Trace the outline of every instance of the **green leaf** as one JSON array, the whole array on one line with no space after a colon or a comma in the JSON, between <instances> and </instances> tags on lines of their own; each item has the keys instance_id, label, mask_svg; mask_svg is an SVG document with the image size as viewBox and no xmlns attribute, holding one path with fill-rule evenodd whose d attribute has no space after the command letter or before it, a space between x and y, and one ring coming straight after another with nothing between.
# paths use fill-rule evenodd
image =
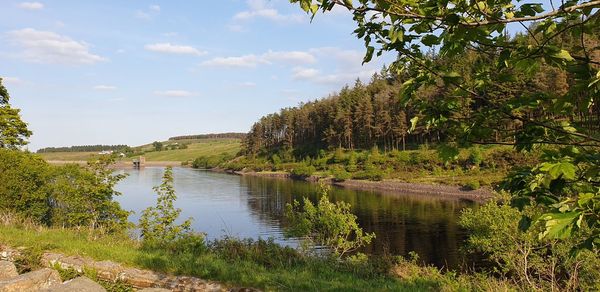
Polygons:
<instances>
[{"instance_id":1,"label":"green leaf","mask_svg":"<svg viewBox=\"0 0 600 292\"><path fill-rule=\"evenodd\" d=\"M440 39L436 36L432 34L427 34L421 38L421 42L425 45L427 46L431 46L436 45L440 43Z\"/></svg>"},{"instance_id":2,"label":"green leaf","mask_svg":"<svg viewBox=\"0 0 600 292\"><path fill-rule=\"evenodd\" d=\"M564 50L560 50L560 51L552 55L552 57L560 59L563 59L567 61L571 61L575 60L573 58L568 51Z\"/></svg>"},{"instance_id":3,"label":"green leaf","mask_svg":"<svg viewBox=\"0 0 600 292\"><path fill-rule=\"evenodd\" d=\"M368 46L367 49L367 51L362 64L364 64L370 62L372 58L374 51L374 47L370 46Z\"/></svg>"},{"instance_id":4,"label":"green leaf","mask_svg":"<svg viewBox=\"0 0 600 292\"><path fill-rule=\"evenodd\" d=\"M577 228L576 224L579 219L581 212L577 212L557 213L548 213L541 216L541 220L545 221L545 229L539 236L540 239L544 238L555 239L561 239L568 238L571 234L574 228Z\"/></svg>"},{"instance_id":5,"label":"green leaf","mask_svg":"<svg viewBox=\"0 0 600 292\"><path fill-rule=\"evenodd\" d=\"M556 163L542 163L540 170L548 173L553 179L557 179L561 176L566 179L575 179L576 167L572 163L568 162L558 162Z\"/></svg>"},{"instance_id":6,"label":"green leaf","mask_svg":"<svg viewBox=\"0 0 600 292\"><path fill-rule=\"evenodd\" d=\"M410 119L411 125L410 130L409 128L409 133L415 130L417 123L419 119L420 118L416 116Z\"/></svg>"}]
</instances>

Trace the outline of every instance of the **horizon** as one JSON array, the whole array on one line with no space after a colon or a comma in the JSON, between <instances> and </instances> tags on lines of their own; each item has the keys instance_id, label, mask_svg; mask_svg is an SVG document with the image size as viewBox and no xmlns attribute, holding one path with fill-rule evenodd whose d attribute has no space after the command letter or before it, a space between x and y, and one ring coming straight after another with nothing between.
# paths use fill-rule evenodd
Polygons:
<instances>
[{"instance_id":1,"label":"horizon","mask_svg":"<svg viewBox=\"0 0 600 292\"><path fill-rule=\"evenodd\" d=\"M11 105L19 109L33 134L26 148L35 151L41 148L80 145L111 144L141 145L153 141L161 141L173 136L230 132L247 132L260 117L283 108L325 97L357 79L367 81L386 64L390 63L394 56L384 55L363 66L364 47L362 42L349 32L354 25L350 14L343 9L336 9L329 17L315 18L311 24L310 17L286 0L233 0L214 3L173 3L166 1L64 3L49 1L8 1L5 5L6 15L0 22L0 57L7 67L0 73L11 96Z\"/></svg>"}]
</instances>

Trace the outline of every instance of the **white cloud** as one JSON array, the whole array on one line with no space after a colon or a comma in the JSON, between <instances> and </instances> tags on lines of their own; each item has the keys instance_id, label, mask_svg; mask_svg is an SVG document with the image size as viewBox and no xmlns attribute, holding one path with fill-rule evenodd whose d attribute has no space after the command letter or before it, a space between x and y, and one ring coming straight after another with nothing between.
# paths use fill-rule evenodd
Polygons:
<instances>
[{"instance_id":1,"label":"white cloud","mask_svg":"<svg viewBox=\"0 0 600 292\"><path fill-rule=\"evenodd\" d=\"M189 54L199 56L207 54L207 51L201 51L193 47L184 45L174 45L170 43L158 43L154 44L149 44L145 46L145 50L162 53L179 54Z\"/></svg>"},{"instance_id":2,"label":"white cloud","mask_svg":"<svg viewBox=\"0 0 600 292\"><path fill-rule=\"evenodd\" d=\"M41 31L30 28L24 29L11 31L7 33L10 41L15 45L19 46L22 50L20 56L27 61L37 63L76 64L92 64L108 60L98 55L94 54L89 51L89 46L86 42L77 41L50 31Z\"/></svg>"},{"instance_id":3,"label":"white cloud","mask_svg":"<svg viewBox=\"0 0 600 292\"><path fill-rule=\"evenodd\" d=\"M262 58L253 54L249 54L251 55L247 55L236 57L219 57L208 60L201 63L202 66L229 67L247 67L251 68L255 67L259 64L266 63Z\"/></svg>"},{"instance_id":4,"label":"white cloud","mask_svg":"<svg viewBox=\"0 0 600 292\"><path fill-rule=\"evenodd\" d=\"M263 53L263 58L267 61L272 62L281 61L293 63L314 63L318 60L311 54L307 52L299 51L270 51L264 54Z\"/></svg>"},{"instance_id":5,"label":"white cloud","mask_svg":"<svg viewBox=\"0 0 600 292\"><path fill-rule=\"evenodd\" d=\"M150 4L149 9L156 12L160 12L161 10L160 6L158 5L151 5Z\"/></svg>"},{"instance_id":6,"label":"white cloud","mask_svg":"<svg viewBox=\"0 0 600 292\"><path fill-rule=\"evenodd\" d=\"M5 84L11 84L16 85L24 83L22 82L24 81L17 77L3 76L1 76L0 78L2 78L2 82Z\"/></svg>"},{"instance_id":7,"label":"white cloud","mask_svg":"<svg viewBox=\"0 0 600 292\"><path fill-rule=\"evenodd\" d=\"M368 80L378 71L374 69L361 69L354 71L347 72L347 71L340 72L328 74L322 74L319 70L312 68L307 68L297 67L292 70L293 74L292 75L293 79L307 81L321 84L340 85L353 82L354 80L358 78L362 80Z\"/></svg>"},{"instance_id":8,"label":"white cloud","mask_svg":"<svg viewBox=\"0 0 600 292\"><path fill-rule=\"evenodd\" d=\"M308 68L296 67L297 68L293 68L293 79L300 80L309 80L313 79L319 75L319 71L316 69L312 68Z\"/></svg>"},{"instance_id":9,"label":"white cloud","mask_svg":"<svg viewBox=\"0 0 600 292\"><path fill-rule=\"evenodd\" d=\"M97 86L93 86L94 91L95 90L104 91L109 91L116 90L117 88L117 87L109 85L95 85Z\"/></svg>"},{"instance_id":10,"label":"white cloud","mask_svg":"<svg viewBox=\"0 0 600 292\"><path fill-rule=\"evenodd\" d=\"M262 18L278 22L300 22L308 18L303 14L289 14L285 15L280 13L277 9L267 6L266 0L248 0L247 3L249 7L249 10L243 11L238 13L234 15L233 19L236 21L242 21L249 20L257 18Z\"/></svg>"},{"instance_id":11,"label":"white cloud","mask_svg":"<svg viewBox=\"0 0 600 292\"><path fill-rule=\"evenodd\" d=\"M154 94L159 96L170 97L190 97L196 95L195 93L189 91L183 90L168 90L164 91L155 91Z\"/></svg>"},{"instance_id":12,"label":"white cloud","mask_svg":"<svg viewBox=\"0 0 600 292\"><path fill-rule=\"evenodd\" d=\"M271 64L280 62L294 64L301 64L314 63L318 60L313 55L307 52L297 51L270 51L260 55L251 54L247 55L230 57L218 57L201 63L201 65L206 66L231 67L255 67L260 64Z\"/></svg>"},{"instance_id":13,"label":"white cloud","mask_svg":"<svg viewBox=\"0 0 600 292\"><path fill-rule=\"evenodd\" d=\"M18 6L23 9L32 10L40 10L44 8L44 4L39 2L21 2Z\"/></svg>"}]
</instances>

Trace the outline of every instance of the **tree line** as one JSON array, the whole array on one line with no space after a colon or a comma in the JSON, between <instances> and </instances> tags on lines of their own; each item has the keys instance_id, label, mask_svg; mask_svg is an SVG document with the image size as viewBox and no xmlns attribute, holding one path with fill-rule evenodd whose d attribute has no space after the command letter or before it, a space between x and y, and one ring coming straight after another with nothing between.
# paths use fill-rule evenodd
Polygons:
<instances>
[{"instance_id":1,"label":"tree line","mask_svg":"<svg viewBox=\"0 0 600 292\"><path fill-rule=\"evenodd\" d=\"M489 104L498 105L515 102L532 104L526 107L515 104L519 109L518 115L540 120L570 121L588 135L600 135L600 105L596 102L589 107L573 106L571 111L557 113L546 110L558 98L573 89L577 78L576 73L550 66L543 61L531 64L530 75L515 71L494 75L496 82L486 85L478 99L455 97L455 86L444 83L444 80L421 86L414 91L412 98L406 100L403 95L410 80L406 74L384 68L366 84L358 80L351 86L346 85L340 91L325 98L303 103L295 107L289 107L263 117L253 125L243 141L244 152L253 155L277 151L281 149L293 149L301 153L314 153L318 149L336 148L357 149L367 149L378 147L385 150L410 148L422 144L457 141L461 139L469 139L463 142L486 144L520 144L519 132L529 126L520 119L509 116L486 120L480 113L490 108ZM501 55L474 51L468 51L458 56L450 57L431 52L427 55L428 60L455 72L467 82L476 82L476 77L482 66L490 66L500 61ZM482 125L473 129L471 137L461 137L454 129L458 124L470 120ZM510 41L522 43L535 42L530 37L518 35ZM584 104L589 97L580 92L571 103ZM416 123L425 116L437 119L426 123ZM592 45L600 44L596 36L587 40ZM563 42L575 47L577 42L565 38ZM600 60L600 52L594 51L592 56Z\"/></svg>"},{"instance_id":2,"label":"tree line","mask_svg":"<svg viewBox=\"0 0 600 292\"><path fill-rule=\"evenodd\" d=\"M191 135L187 135L171 137L167 140L172 141L180 140L201 139L208 139L227 138L231 138L240 139L244 138L246 134L242 133L229 132L227 133L221 133L205 134Z\"/></svg>"},{"instance_id":3,"label":"tree line","mask_svg":"<svg viewBox=\"0 0 600 292\"><path fill-rule=\"evenodd\" d=\"M58 147L48 147L37 150L37 153L42 153L63 152L84 152L107 151L126 151L131 148L127 145L78 145L80 146Z\"/></svg>"}]
</instances>

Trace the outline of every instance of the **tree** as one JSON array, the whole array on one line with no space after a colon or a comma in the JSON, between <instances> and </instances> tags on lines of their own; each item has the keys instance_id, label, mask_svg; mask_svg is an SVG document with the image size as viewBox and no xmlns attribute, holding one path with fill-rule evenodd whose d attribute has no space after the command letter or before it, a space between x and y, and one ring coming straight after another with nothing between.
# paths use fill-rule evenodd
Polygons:
<instances>
[{"instance_id":1,"label":"tree","mask_svg":"<svg viewBox=\"0 0 600 292\"><path fill-rule=\"evenodd\" d=\"M594 230L575 249L600 247L600 172L597 167L600 163L600 140L594 127L586 127L586 119L578 119L577 113L591 113L598 110L598 101L600 94L600 61L596 54L600 29L600 1L562 1L559 6L550 1L551 11L545 11L543 4L508 0L470 1L463 0L443 1L431 0L417 1L360 0L290 0L315 18L318 11L329 12L336 6L342 6L352 13L357 24L356 35L365 41L366 53L363 62L369 62L375 54L391 51L398 54L398 58L391 68L406 75L400 95L402 104L414 101L416 93L431 85L442 86L443 92L433 96L434 100L421 100L418 118L413 118L413 130L418 122L434 129L443 129L455 138L448 147L473 144L510 144L521 150L530 150L541 145L550 145L538 166L524 170L513 176L508 188L513 194L514 206L532 205L547 211L539 218L523 218L545 226L539 237L547 240L564 238L585 227ZM505 85L511 82L515 76L533 76L543 67L552 67L569 72L571 85L567 91L548 94L534 90L515 91ZM478 52L480 60L469 74L461 74L460 63L470 52ZM508 37L507 25L511 23L521 24L524 29L520 36ZM472 112L462 112L462 103L478 109ZM491 96L487 93L500 90L511 94ZM507 123L515 125L510 129L498 129L498 125ZM498 142L498 132L506 137Z\"/></svg>"},{"instance_id":2,"label":"tree","mask_svg":"<svg viewBox=\"0 0 600 292\"><path fill-rule=\"evenodd\" d=\"M157 201L155 206L149 207L144 210L140 219L139 225L141 230L141 234L144 241L154 243L171 243L181 238L186 235L190 234L192 220L191 217L178 226L176 223L182 210L173 206L177 198L173 185L173 173L171 167L167 167L164 172L161 185L153 187L158 196Z\"/></svg>"},{"instance_id":3,"label":"tree","mask_svg":"<svg viewBox=\"0 0 600 292\"><path fill-rule=\"evenodd\" d=\"M10 97L7 90L2 83L2 78L0 78L0 148L10 148L14 149L27 144L26 139L30 137L32 133L27 129L27 124L22 121L20 117L20 110L12 108L9 103Z\"/></svg>"},{"instance_id":4,"label":"tree","mask_svg":"<svg viewBox=\"0 0 600 292\"><path fill-rule=\"evenodd\" d=\"M153 146L155 151L162 151L163 147L163 143L156 141L152 143Z\"/></svg>"}]
</instances>

